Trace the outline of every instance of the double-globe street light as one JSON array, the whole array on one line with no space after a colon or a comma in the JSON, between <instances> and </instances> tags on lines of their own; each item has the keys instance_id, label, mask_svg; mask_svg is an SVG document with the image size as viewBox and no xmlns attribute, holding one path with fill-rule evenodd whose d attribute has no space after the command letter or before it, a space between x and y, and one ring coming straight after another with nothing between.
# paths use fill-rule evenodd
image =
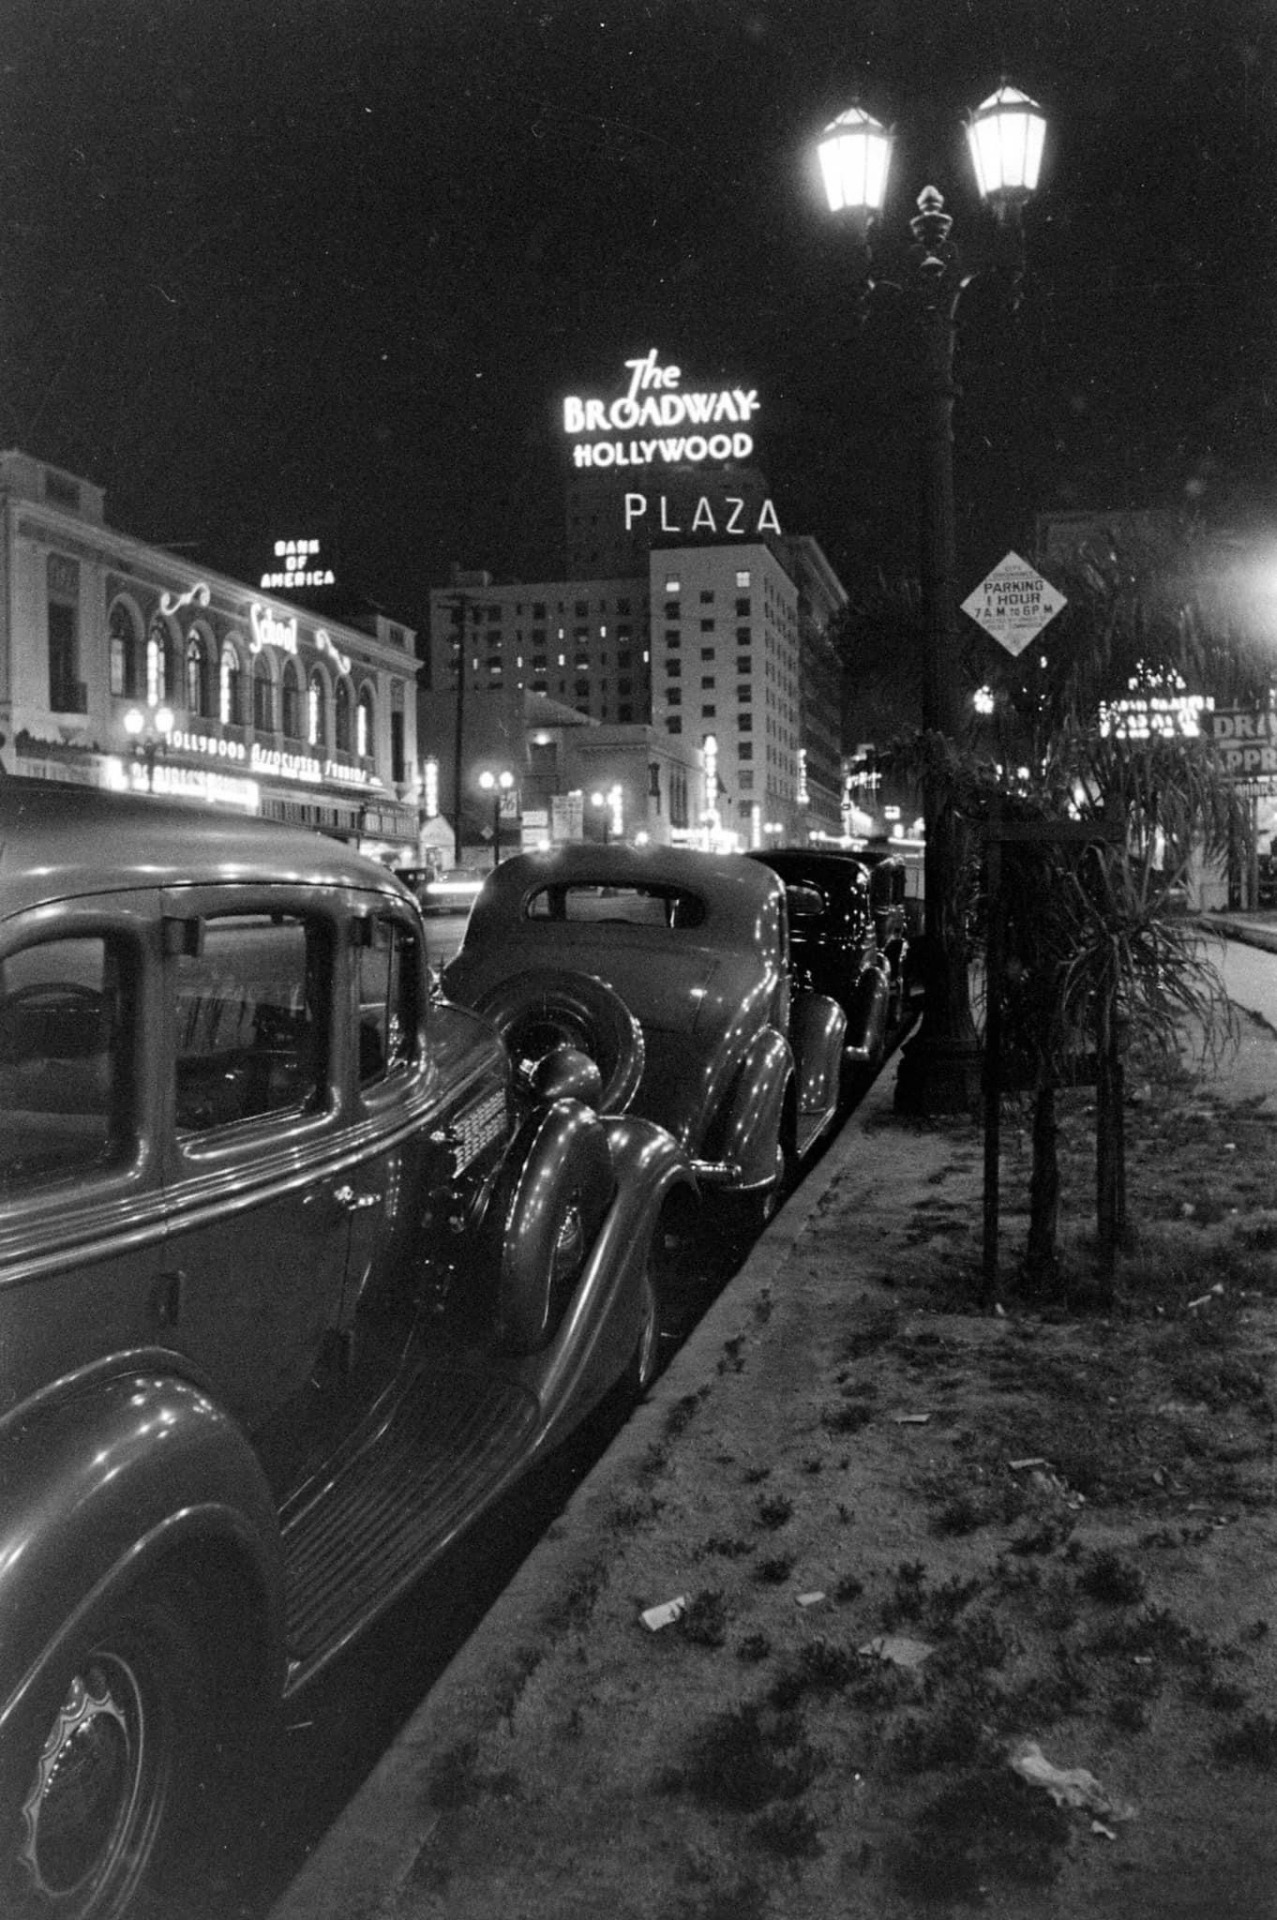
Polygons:
<instances>
[{"instance_id":1,"label":"double-globe street light","mask_svg":"<svg viewBox=\"0 0 1277 1920\"><path fill-rule=\"evenodd\" d=\"M479 774L479 785L482 790L492 794L493 808L492 836L493 840L493 868L500 864L500 828L504 799L515 787L515 774L506 768L496 772L486 769Z\"/></svg>"},{"instance_id":2,"label":"double-globe street light","mask_svg":"<svg viewBox=\"0 0 1277 1920\"><path fill-rule=\"evenodd\" d=\"M923 622L922 729L931 736L929 764L962 730L961 692L956 668L955 531L953 469L954 345L959 306L964 291L978 275L966 269L950 236L952 221L939 190L928 184L917 197L909 275L897 290L907 297L920 322L923 357L919 433L921 462L920 569ZM979 1098L980 1064L969 999L966 943L958 894L960 830L934 771L923 780L925 904L925 996L921 1027L902 1051L896 1097L899 1108L916 1114L972 1110ZM1035 101L1005 84L973 113L966 128L979 193L996 220L1003 245L994 263L1017 283L1023 260L1021 210L1038 185L1046 122ZM891 150L890 131L855 105L827 126L817 149L830 210L847 217L869 264L872 232L885 202Z\"/></svg>"}]
</instances>

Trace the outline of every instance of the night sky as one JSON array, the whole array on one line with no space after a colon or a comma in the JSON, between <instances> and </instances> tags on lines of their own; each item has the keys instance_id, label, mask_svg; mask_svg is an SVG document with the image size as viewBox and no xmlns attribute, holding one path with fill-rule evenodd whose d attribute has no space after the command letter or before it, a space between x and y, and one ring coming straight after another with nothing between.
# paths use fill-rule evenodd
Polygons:
<instances>
[{"instance_id":1,"label":"night sky","mask_svg":"<svg viewBox=\"0 0 1277 1920\"><path fill-rule=\"evenodd\" d=\"M1028 276L1017 320L977 297L961 339L958 469L962 590L1024 533L1036 508L1184 503L1232 517L1264 510L1277 492L1273 439L1277 294L1277 0L596 0L125 0L3 0L0 52L0 437L105 485L112 525L244 578L255 576L275 535L322 535L343 579L413 624L453 560L507 578L553 577L562 567L560 395L618 389L625 359L654 346L699 386L727 377L760 388L759 450L785 531L814 533L842 572L907 565L913 549L908 328L886 297L858 321L849 246L818 200L810 146L824 124L855 96L899 131L879 272L888 278L915 194L932 178L946 194L968 256L983 239L959 123L1004 75L1038 99L1051 119L1044 195L1028 217Z\"/></svg>"}]
</instances>

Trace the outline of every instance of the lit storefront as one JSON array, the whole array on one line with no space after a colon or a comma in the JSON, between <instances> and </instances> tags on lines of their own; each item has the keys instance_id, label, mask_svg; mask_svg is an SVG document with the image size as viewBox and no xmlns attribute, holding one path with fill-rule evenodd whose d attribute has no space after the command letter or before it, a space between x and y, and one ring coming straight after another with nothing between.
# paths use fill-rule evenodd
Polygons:
<instances>
[{"instance_id":1,"label":"lit storefront","mask_svg":"<svg viewBox=\"0 0 1277 1920\"><path fill-rule=\"evenodd\" d=\"M348 840L385 859L413 861L418 849L415 637L411 629L375 615L369 630L320 618L117 533L105 524L103 490L21 453L0 454L3 592L0 598L0 761L9 773L181 798L312 827Z\"/></svg>"}]
</instances>

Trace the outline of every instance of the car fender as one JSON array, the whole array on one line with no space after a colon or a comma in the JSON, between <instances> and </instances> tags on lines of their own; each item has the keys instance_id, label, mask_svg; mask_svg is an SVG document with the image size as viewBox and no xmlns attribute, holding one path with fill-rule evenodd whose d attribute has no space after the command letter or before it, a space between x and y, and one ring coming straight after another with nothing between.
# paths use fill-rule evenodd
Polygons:
<instances>
[{"instance_id":1,"label":"car fender","mask_svg":"<svg viewBox=\"0 0 1277 1920\"><path fill-rule=\"evenodd\" d=\"M780 1177L782 1165L782 1136L785 1123L785 1102L794 1081L794 1059L788 1042L774 1027L764 1028L753 1037L738 1067L726 1102L708 1135L707 1150L713 1162L733 1170L721 1184L736 1191L769 1186Z\"/></svg>"},{"instance_id":2,"label":"car fender","mask_svg":"<svg viewBox=\"0 0 1277 1920\"><path fill-rule=\"evenodd\" d=\"M824 1113L837 1103L839 1095L843 1049L847 1025L845 1012L831 997L817 993L797 993L792 996L789 1029L798 1087L798 1108L801 1113Z\"/></svg>"},{"instance_id":3,"label":"car fender","mask_svg":"<svg viewBox=\"0 0 1277 1920\"><path fill-rule=\"evenodd\" d=\"M490 1193L482 1238L483 1257L492 1263L496 1276L495 1316L498 1336L509 1352L536 1352L552 1335L566 1303L555 1297L555 1247L567 1204L575 1205L586 1243L593 1243L617 1186L606 1129L595 1111L576 1099L563 1098L526 1116L512 1139Z\"/></svg>"},{"instance_id":4,"label":"car fender","mask_svg":"<svg viewBox=\"0 0 1277 1920\"><path fill-rule=\"evenodd\" d=\"M874 966L864 969L857 983L852 1001L852 1011L847 1027L845 1057L852 1063L876 1065L885 1047L890 1013L891 980L887 968Z\"/></svg>"},{"instance_id":5,"label":"car fender","mask_svg":"<svg viewBox=\"0 0 1277 1920\"><path fill-rule=\"evenodd\" d=\"M4 1495L0 1543L0 1753L23 1745L8 1738L48 1660L91 1606L134 1587L162 1565L170 1577L187 1566L195 1576L209 1550L233 1585L210 1585L199 1597L210 1609L232 1592L246 1615L228 1621L247 1682L278 1698L285 1670L282 1556L274 1503L261 1466L245 1435L224 1410L194 1384L163 1369L163 1356L146 1355L126 1370L86 1376L50 1389L33 1405L17 1409L0 1424Z\"/></svg>"}]
</instances>

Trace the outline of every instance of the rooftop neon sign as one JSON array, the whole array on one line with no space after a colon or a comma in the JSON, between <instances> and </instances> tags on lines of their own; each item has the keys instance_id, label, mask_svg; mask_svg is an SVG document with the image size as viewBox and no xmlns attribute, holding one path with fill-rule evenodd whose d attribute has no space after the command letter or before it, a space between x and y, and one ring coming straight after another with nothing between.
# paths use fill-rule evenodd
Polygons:
<instances>
[{"instance_id":1,"label":"rooftop neon sign","mask_svg":"<svg viewBox=\"0 0 1277 1920\"><path fill-rule=\"evenodd\" d=\"M707 390L682 391L680 367L660 365L655 348L644 356L624 362L631 376L625 394L612 400L567 396L562 404L564 433L577 441L571 452L576 468L641 467L749 459L755 443L748 429L759 406L758 390L732 387ZM625 440L611 436L632 433L643 437ZM689 427L716 431L678 432Z\"/></svg>"}]
</instances>

